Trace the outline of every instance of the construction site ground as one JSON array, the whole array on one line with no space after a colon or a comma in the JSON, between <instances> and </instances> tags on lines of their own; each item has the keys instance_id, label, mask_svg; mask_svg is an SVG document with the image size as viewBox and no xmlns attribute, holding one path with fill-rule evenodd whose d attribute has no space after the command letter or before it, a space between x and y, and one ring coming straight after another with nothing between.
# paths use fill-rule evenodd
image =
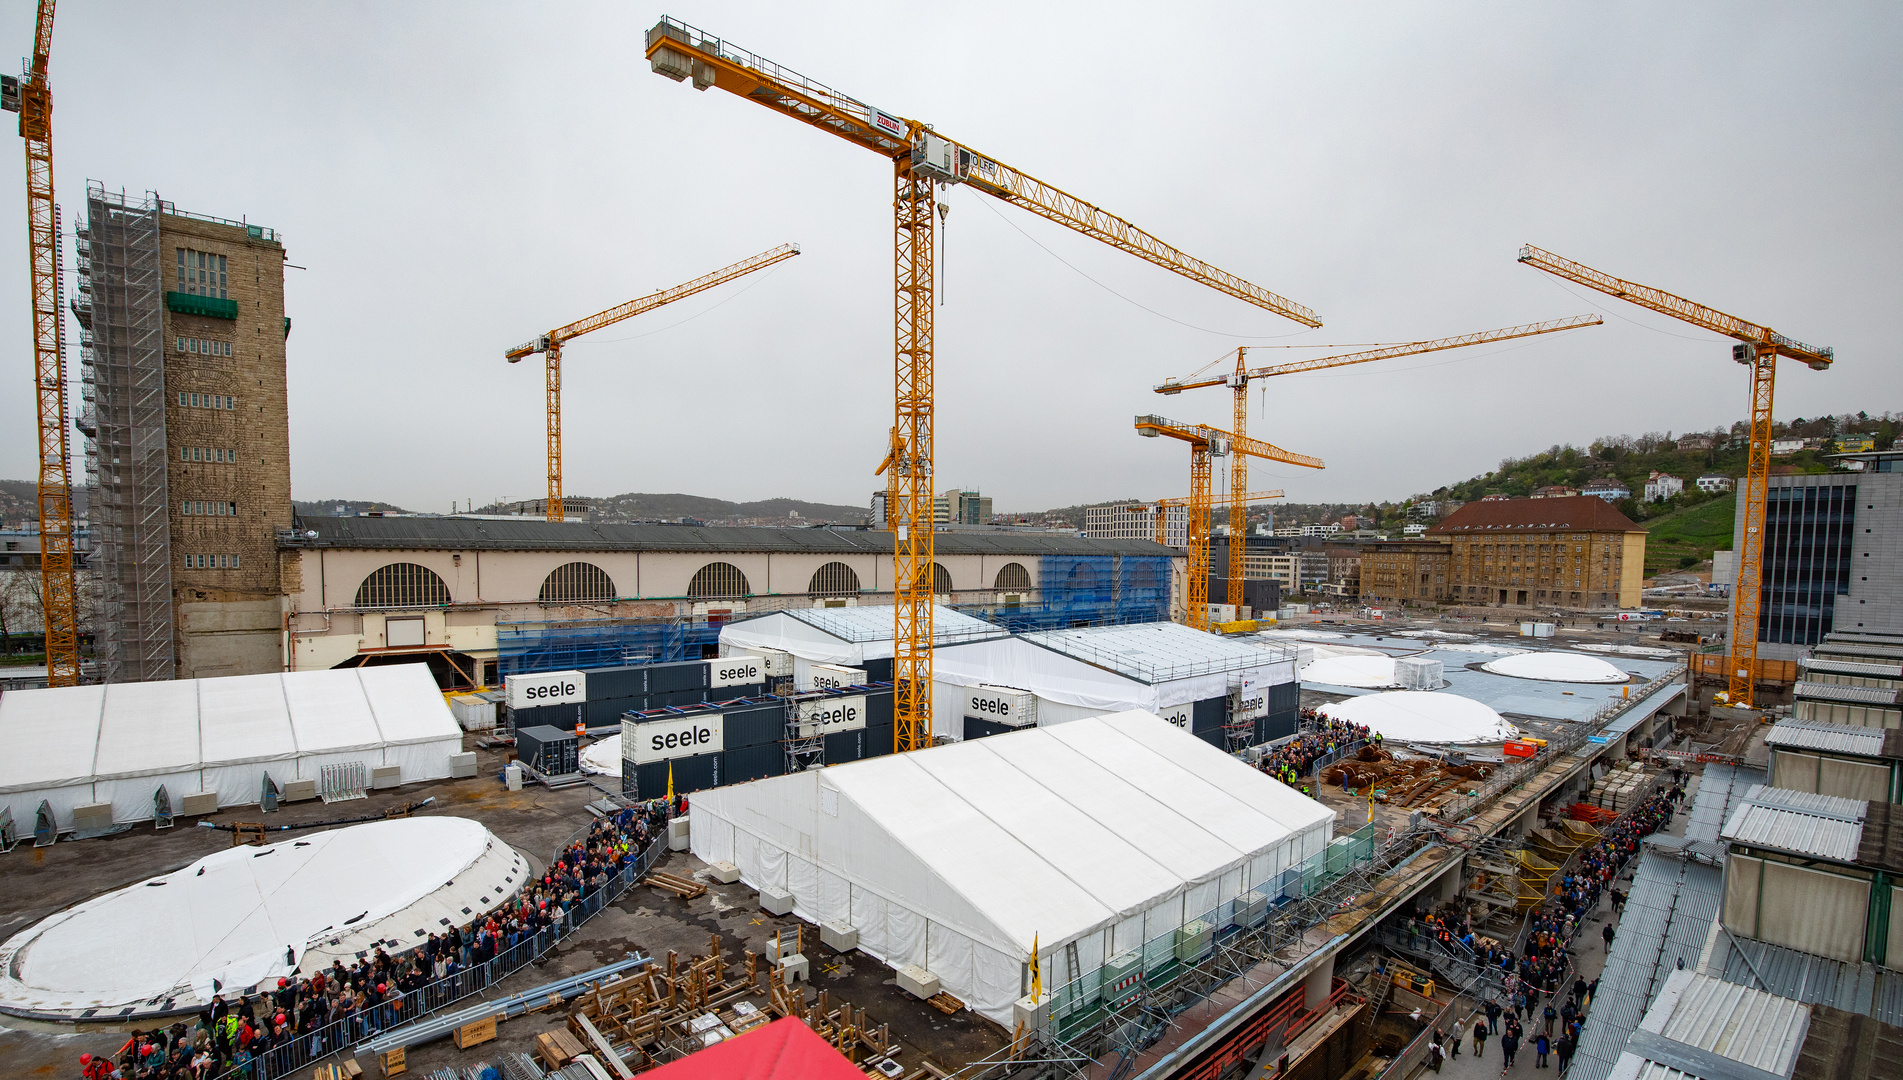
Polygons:
<instances>
[{"instance_id":1,"label":"construction site ground","mask_svg":"<svg viewBox=\"0 0 1903 1080\"><path fill-rule=\"evenodd\" d=\"M458 1009L501 998L604 965L637 951L661 958L672 948L684 958L708 953L710 934L719 934L724 954L738 965L745 949L764 953L777 930L791 934L797 920L764 915L752 889L708 881L708 893L689 902L645 885L636 887L544 958L480 995L451 1007ZM604 792L586 784L553 790L537 785L511 793L497 779L505 759L501 751L480 750L477 778L410 785L331 805L315 801L287 805L274 814L260 815L255 807L233 809L205 818L212 823L261 822L275 826L376 814L433 796L435 802L417 814L452 814L476 819L523 854L540 873L557 847L593 820L585 807ZM181 868L232 843L231 834L182 820L172 829L156 832L146 824L109 837L32 849L30 838L0 859L8 887L0 892L0 940L82 900ZM910 1069L925 1055L940 1063L959 1063L991 1053L1008 1041L1007 1032L965 1010L949 1017L899 990L890 968L858 953L842 956L820 945L813 926L804 931L814 986L867 1011L870 1025L889 1024L891 1037L904 1048L898 1059ZM80 1052L114 1053L138 1024L57 1025L0 1016L0 1078L76 1076ZM490 1059L501 1051L533 1051L535 1034L566 1023L566 1010L534 1014L499 1024L497 1040L464 1052L446 1038L408 1053L408 1068L413 1075ZM707 881L701 862L679 851L665 858L657 869ZM359 1059L368 1075L378 1075L368 1059ZM300 836L293 832L267 836L270 841Z\"/></svg>"}]
</instances>

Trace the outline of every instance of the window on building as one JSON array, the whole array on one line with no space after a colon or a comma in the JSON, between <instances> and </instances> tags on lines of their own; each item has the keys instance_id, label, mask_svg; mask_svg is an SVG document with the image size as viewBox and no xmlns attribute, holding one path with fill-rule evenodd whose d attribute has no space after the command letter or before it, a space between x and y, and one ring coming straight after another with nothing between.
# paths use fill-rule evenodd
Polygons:
<instances>
[{"instance_id":1,"label":"window on building","mask_svg":"<svg viewBox=\"0 0 1903 1080\"><path fill-rule=\"evenodd\" d=\"M837 595L860 592L862 588L861 581L855 570L845 563L835 561L825 564L816 570L809 580L808 594L816 596Z\"/></svg>"},{"instance_id":2,"label":"window on building","mask_svg":"<svg viewBox=\"0 0 1903 1080\"><path fill-rule=\"evenodd\" d=\"M226 256L190 249L176 249L176 291L228 300L228 284L227 261Z\"/></svg>"},{"instance_id":3,"label":"window on building","mask_svg":"<svg viewBox=\"0 0 1903 1080\"><path fill-rule=\"evenodd\" d=\"M1017 562L1011 562L1002 567L997 574L994 583L994 588L1001 591L1029 591L1032 587L1032 582L1027 569Z\"/></svg>"},{"instance_id":4,"label":"window on building","mask_svg":"<svg viewBox=\"0 0 1903 1080\"><path fill-rule=\"evenodd\" d=\"M360 608L373 608L447 605L450 601L450 594L443 580L429 568L413 563L392 563L379 568L365 578L356 594L354 606Z\"/></svg>"},{"instance_id":5,"label":"window on building","mask_svg":"<svg viewBox=\"0 0 1903 1080\"><path fill-rule=\"evenodd\" d=\"M561 565L548 575L541 587L538 600L543 603L564 603L613 600L616 595L614 583L605 571L591 563L577 561Z\"/></svg>"},{"instance_id":6,"label":"window on building","mask_svg":"<svg viewBox=\"0 0 1903 1080\"><path fill-rule=\"evenodd\" d=\"M691 598L713 598L742 597L751 595L751 589L743 572L737 567L725 562L714 562L703 566L690 581L687 595Z\"/></svg>"}]
</instances>

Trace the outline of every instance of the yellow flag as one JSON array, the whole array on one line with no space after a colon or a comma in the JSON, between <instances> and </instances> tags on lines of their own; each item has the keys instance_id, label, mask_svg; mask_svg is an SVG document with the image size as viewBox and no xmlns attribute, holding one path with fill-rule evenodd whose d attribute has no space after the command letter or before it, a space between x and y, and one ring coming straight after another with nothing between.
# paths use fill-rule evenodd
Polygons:
<instances>
[{"instance_id":1,"label":"yellow flag","mask_svg":"<svg viewBox=\"0 0 1903 1080\"><path fill-rule=\"evenodd\" d=\"M1374 819L1374 789L1371 782L1369 789L1369 805L1368 820L1371 824Z\"/></svg>"},{"instance_id":2,"label":"yellow flag","mask_svg":"<svg viewBox=\"0 0 1903 1080\"><path fill-rule=\"evenodd\" d=\"M1041 967L1039 955L1038 935L1034 934L1034 939L1029 961L1031 969L1031 984L1030 997L1034 1006L1041 997Z\"/></svg>"},{"instance_id":3,"label":"yellow flag","mask_svg":"<svg viewBox=\"0 0 1903 1080\"><path fill-rule=\"evenodd\" d=\"M667 786L666 797L670 804L674 801L675 797L674 784L674 776L671 761L671 759L668 766Z\"/></svg>"}]
</instances>

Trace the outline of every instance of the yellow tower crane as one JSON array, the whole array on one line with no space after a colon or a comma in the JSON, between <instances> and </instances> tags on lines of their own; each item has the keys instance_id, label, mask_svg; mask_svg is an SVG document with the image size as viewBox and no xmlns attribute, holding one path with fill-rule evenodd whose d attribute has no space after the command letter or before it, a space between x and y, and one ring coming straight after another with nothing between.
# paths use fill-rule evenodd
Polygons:
<instances>
[{"instance_id":1,"label":"yellow tower crane","mask_svg":"<svg viewBox=\"0 0 1903 1080\"><path fill-rule=\"evenodd\" d=\"M1154 513L1154 540L1160 545L1168 546L1168 510L1177 507L1187 507L1192 505L1192 497L1185 496L1161 499L1151 504L1125 507L1131 513ZM1282 488L1247 494L1240 501L1246 505L1284 497L1285 492ZM1211 506L1229 505L1237 501L1231 493L1226 492L1220 495L1212 495Z\"/></svg>"},{"instance_id":2,"label":"yellow tower crane","mask_svg":"<svg viewBox=\"0 0 1903 1080\"><path fill-rule=\"evenodd\" d=\"M1250 381L1271 377L1533 336L1600 324L1603 320L1595 314L1523 325L1439 339L1398 344L1353 353L1309 359L1251 369L1245 366L1245 358L1251 347L1239 347L1236 351L1234 372L1217 377L1187 380L1169 379L1153 388L1157 394L1173 395L1187 389L1224 385L1233 391L1233 431L1239 437L1246 437L1248 412L1247 394ZM1227 602L1238 607L1242 604L1243 545L1233 542L1229 545ZM1246 491L1248 482L1248 455L1231 455L1230 491ZM1229 505L1230 530L1232 538L1246 532L1246 503L1231 501Z\"/></svg>"},{"instance_id":3,"label":"yellow tower crane","mask_svg":"<svg viewBox=\"0 0 1903 1080\"><path fill-rule=\"evenodd\" d=\"M75 541L72 502L61 295L58 216L55 205L51 133L52 98L48 75L55 0L40 0L37 11L34 51L24 78L0 77L0 107L20 113L19 130L25 141L38 455L37 504L40 526L42 606L49 687L78 685L81 676L74 555Z\"/></svg>"},{"instance_id":4,"label":"yellow tower crane","mask_svg":"<svg viewBox=\"0 0 1903 1080\"><path fill-rule=\"evenodd\" d=\"M1211 489L1212 457L1240 454L1317 469L1326 467L1320 459L1288 451L1268 443L1203 425L1182 424L1156 415L1140 415L1135 418L1136 432L1143 437L1168 437L1189 443L1191 451L1191 490L1187 528L1188 581L1187 586L1188 624L1197 629L1208 630L1209 517L1212 500ZM1233 550L1242 540L1232 534L1229 544Z\"/></svg>"},{"instance_id":5,"label":"yellow tower crane","mask_svg":"<svg viewBox=\"0 0 1903 1080\"><path fill-rule=\"evenodd\" d=\"M1629 282L1527 244L1520 250L1518 261L1570 281L1737 340L1731 359L1751 369L1752 387L1745 487L1737 506L1743 517L1729 646L1727 701L1735 705L1753 706L1758 666L1757 655L1774 389L1775 361L1779 355L1801 360L1815 371L1827 370L1835 360L1832 348L1809 346L1764 327L1654 288Z\"/></svg>"},{"instance_id":6,"label":"yellow tower crane","mask_svg":"<svg viewBox=\"0 0 1903 1080\"><path fill-rule=\"evenodd\" d=\"M895 352L894 447L887 468L897 473L889 485L888 517L894 532L895 654L895 749L907 751L929 745L934 540L934 338L935 248L934 185L962 184L1043 217L1223 293L1314 328L1320 320L1306 308L1174 248L1127 221L935 132L929 125L872 106L675 19L664 17L645 36L652 71L702 90L717 87L849 141L892 162L894 182Z\"/></svg>"},{"instance_id":7,"label":"yellow tower crane","mask_svg":"<svg viewBox=\"0 0 1903 1080\"><path fill-rule=\"evenodd\" d=\"M505 352L505 358L511 363L540 352L545 358L545 396L547 420L547 521L564 521L561 430L561 356L564 343L580 336L642 314L801 254L797 244L784 244L669 289L660 290L558 328Z\"/></svg>"}]
</instances>

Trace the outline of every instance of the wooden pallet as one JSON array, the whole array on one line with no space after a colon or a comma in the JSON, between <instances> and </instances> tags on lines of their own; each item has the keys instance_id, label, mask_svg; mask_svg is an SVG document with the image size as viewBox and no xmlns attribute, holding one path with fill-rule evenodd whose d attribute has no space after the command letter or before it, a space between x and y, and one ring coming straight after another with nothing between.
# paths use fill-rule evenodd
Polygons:
<instances>
[{"instance_id":1,"label":"wooden pallet","mask_svg":"<svg viewBox=\"0 0 1903 1080\"><path fill-rule=\"evenodd\" d=\"M707 893L707 886L691 879L663 872L655 871L649 873L646 879L646 883L656 888L673 893L683 900L691 900Z\"/></svg>"},{"instance_id":2,"label":"wooden pallet","mask_svg":"<svg viewBox=\"0 0 1903 1080\"><path fill-rule=\"evenodd\" d=\"M947 992L941 992L928 999L927 1003L942 1013L948 1015L954 1014L965 1007L965 1003Z\"/></svg>"}]
</instances>

